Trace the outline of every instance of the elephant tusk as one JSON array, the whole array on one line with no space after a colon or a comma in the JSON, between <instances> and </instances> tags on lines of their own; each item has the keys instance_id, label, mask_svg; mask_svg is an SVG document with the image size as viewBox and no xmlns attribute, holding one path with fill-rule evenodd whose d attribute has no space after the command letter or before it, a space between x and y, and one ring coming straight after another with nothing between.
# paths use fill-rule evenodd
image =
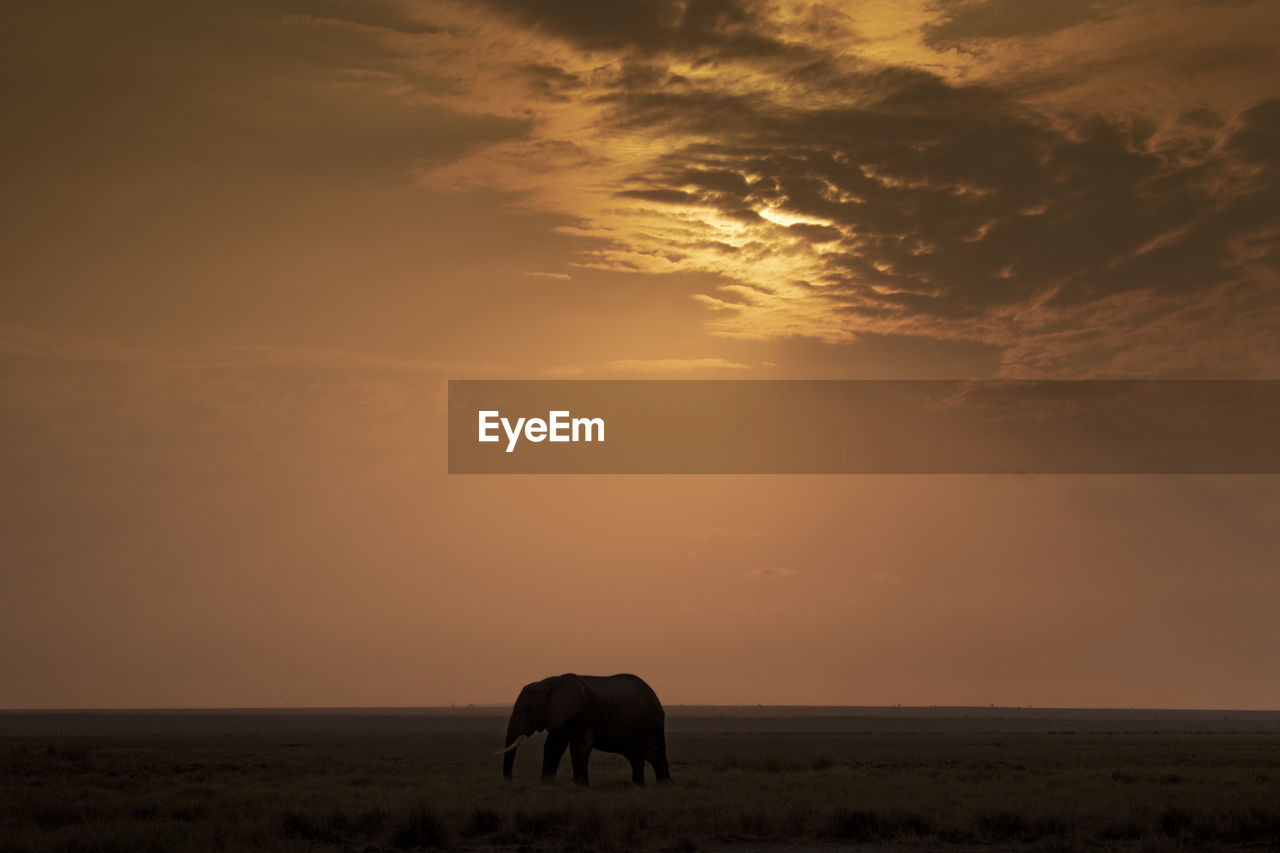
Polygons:
<instances>
[{"instance_id":1,"label":"elephant tusk","mask_svg":"<svg viewBox=\"0 0 1280 853\"><path fill-rule=\"evenodd\" d=\"M517 748L517 746L527 737L524 735L519 735L511 744L504 749L494 753L494 755L502 755L508 753Z\"/></svg>"}]
</instances>

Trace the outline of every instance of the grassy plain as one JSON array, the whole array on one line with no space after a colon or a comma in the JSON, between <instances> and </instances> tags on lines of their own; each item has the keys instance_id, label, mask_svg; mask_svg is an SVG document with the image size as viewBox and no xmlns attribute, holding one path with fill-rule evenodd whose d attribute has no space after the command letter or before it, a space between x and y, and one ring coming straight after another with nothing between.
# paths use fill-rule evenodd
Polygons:
<instances>
[{"instance_id":1,"label":"grassy plain","mask_svg":"<svg viewBox=\"0 0 1280 853\"><path fill-rule=\"evenodd\" d=\"M623 758L595 752L591 761L592 787L578 790L568 778L567 757L556 784L538 783L539 744L521 751L515 781L503 783L493 737L478 734L348 735L0 738L0 851L164 851L175 850L376 851L424 848L554 850L646 850L679 853L741 846L756 850L790 848L1081 850L1280 849L1280 734L1073 734L669 735L674 785L634 788Z\"/></svg>"}]
</instances>

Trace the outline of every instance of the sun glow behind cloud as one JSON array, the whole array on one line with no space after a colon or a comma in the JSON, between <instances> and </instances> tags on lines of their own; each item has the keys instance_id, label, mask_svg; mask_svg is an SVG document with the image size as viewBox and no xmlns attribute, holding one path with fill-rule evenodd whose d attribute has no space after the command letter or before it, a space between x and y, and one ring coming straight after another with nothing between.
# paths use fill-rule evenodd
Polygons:
<instances>
[{"instance_id":1,"label":"sun glow behind cloud","mask_svg":"<svg viewBox=\"0 0 1280 853\"><path fill-rule=\"evenodd\" d=\"M519 205L569 214L574 222L562 230L580 240L579 266L646 273L705 272L722 278L722 287L694 295L714 312L707 324L716 333L755 340L798 335L837 343L868 333L977 341L1006 349L1006 374L1058 373L1078 357L1077 373L1120 371L1120 363L1057 331L1080 322L1175 322L1197 303L1202 309L1199 336L1219 337L1236 315L1231 299L1257 300L1261 253L1240 249L1195 293L1163 286L1151 269L1194 245L1195 209L1228 206L1233 184L1258 197L1257 165L1241 165L1230 140L1250 123L1240 115L1264 95L1255 82L1258 63L1276 65L1274 56L1234 65L1187 36L1160 4L1056 12L1045 18L994 19L984 4L721 4L720 17L700 30L689 23L694 6L672 6L653 31L597 28L511 0L494 7L445 5L432 50L412 49L407 63L454 82L443 103L530 121L529 134L477 148L448 163L423 165L419 179L429 187L499 187ZM1234 18L1195 9L1204 43L1276 29L1253 11ZM1103 205L1129 219L1130 245L1123 247L1092 209ZM1142 198L1154 183L1172 200L1160 214ZM1155 56L1147 48L1159 32L1183 54ZM1126 317L1117 316L1132 289L1149 296ZM1169 359L1178 349L1156 346L1134 362ZM1073 252L1063 253L1062 232L1082 228ZM1216 82L1212 110L1201 82L1207 72ZM1144 266L1130 262L1160 248L1171 250ZM1140 113L1127 93L1137 87L1147 99ZM1081 196L1081 181L1097 185Z\"/></svg>"}]
</instances>

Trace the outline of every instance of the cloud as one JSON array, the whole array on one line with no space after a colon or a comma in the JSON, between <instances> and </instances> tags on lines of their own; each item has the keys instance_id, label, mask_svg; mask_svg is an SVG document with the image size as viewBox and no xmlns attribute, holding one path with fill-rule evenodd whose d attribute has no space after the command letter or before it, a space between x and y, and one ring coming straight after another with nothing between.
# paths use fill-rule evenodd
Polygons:
<instances>
[{"instance_id":1,"label":"cloud","mask_svg":"<svg viewBox=\"0 0 1280 853\"><path fill-rule=\"evenodd\" d=\"M1241 111L1164 101L1146 114L1095 97L1088 80L1207 72L1229 75L1216 84L1238 103L1254 71L1276 61L1265 48L1235 52L1232 44L1271 45L1250 19L1202 18L1198 41L1172 23L1166 7L1144 3L1054 3L1034 12L1004 0L934 6L901 64L865 58L875 52L855 23L834 18L819 26L764 4L692 4L682 30L660 24L664 4L628 3L618 15L512 1L490 4L510 20L561 36L593 58L581 63L561 49L555 68L576 86L575 145L593 163L572 193L562 180L524 181L531 195L575 212L583 267L652 273L695 271L718 275L722 285L692 295L710 310L707 327L719 336L763 340L805 337L842 345L873 335L998 347L1005 375L1149 375L1165 370L1195 376L1247 340L1251 364L1232 366L1253 376L1271 369L1280 353L1265 334L1278 305L1274 251L1279 235L1273 101L1254 101ZM1136 34L1155 23L1170 46L1163 55L1144 53ZM1057 69L1017 45L1034 37L1067 60ZM770 49L728 50L749 33L766 34ZM950 45L983 42L984 56L957 60ZM803 51L781 50L814 26L821 37ZM1075 29L1083 27L1111 53L1099 61ZM1239 57L1239 67L1220 62L1223 51Z\"/></svg>"},{"instance_id":2,"label":"cloud","mask_svg":"<svg viewBox=\"0 0 1280 853\"><path fill-rule=\"evenodd\" d=\"M799 573L796 570L783 567L766 566L750 570L744 577L751 579L777 579L794 576Z\"/></svg>"},{"instance_id":3,"label":"cloud","mask_svg":"<svg viewBox=\"0 0 1280 853\"><path fill-rule=\"evenodd\" d=\"M1026 3L1019 0L946 0L938 5L943 15L924 27L925 42L932 47L942 49L979 40L1042 36L1057 32L1085 22L1098 20L1125 3L1121 2L1091 2L1087 0L1038 0L1034 3Z\"/></svg>"},{"instance_id":4,"label":"cloud","mask_svg":"<svg viewBox=\"0 0 1280 853\"><path fill-rule=\"evenodd\" d=\"M549 372L552 376L569 377L589 375L597 377L624 376L628 377L645 376L662 376L700 374L716 374L726 371L750 370L752 366L720 358L703 358L628 359L589 365L568 365L552 368Z\"/></svg>"},{"instance_id":5,"label":"cloud","mask_svg":"<svg viewBox=\"0 0 1280 853\"><path fill-rule=\"evenodd\" d=\"M268 0L249 7L260 13L271 12L284 15L295 14L319 20L330 20L353 24L359 26L385 29L399 34L416 35L441 32L441 28L424 19L409 14L410 7L381 0L290 0Z\"/></svg>"},{"instance_id":6,"label":"cloud","mask_svg":"<svg viewBox=\"0 0 1280 853\"><path fill-rule=\"evenodd\" d=\"M528 117L494 114L470 105L457 109L443 101L458 86L451 73L418 68L411 55L424 44L447 43L457 35L392 3L333 0L274 0L268 3L186 4L130 3L127 10L80 3L74 16L28 5L16 13L12 31L25 33L22 61L40 72L29 75L26 96L9 104L4 164L23 162L25 172L89 170L110 162L118 172L172 162L211 171L233 164L241 172L266 172L272 175L323 172L330 181L397 172L456 159L474 146L525 135ZM77 133L68 135L58 123L64 115L77 115ZM71 145L93 144L93 155L72 155Z\"/></svg>"},{"instance_id":7,"label":"cloud","mask_svg":"<svg viewBox=\"0 0 1280 853\"><path fill-rule=\"evenodd\" d=\"M687 295L706 308L706 329L719 336L769 342L805 338L841 346L875 337L996 349L1004 375L1139 375L1168 370L1196 376L1213 369L1212 358L1248 357L1252 376L1272 369L1280 350L1266 335L1279 305L1276 100L1266 84L1280 64L1280 33L1265 4L1174 6L1156 1L1025 4L1002 0L904 4L888 17L865 5L794 6L744 0L440 3L425 7L333 0L275 0L226 19L225 43L246 46L228 80L215 45L187 36L216 18L206 9L169 12L170 46L199 58L167 76L146 75L149 66L108 61L141 38L105 12L74 27L99 27L107 37L85 40L121 104L104 111L57 77L37 81L34 101L61 102L82 117L98 156L70 158L72 165L146 158L203 163L192 151L218 150L237 171L417 182L427 192L494 193L501 203L557 213L580 268L621 272L701 274ZM47 118L15 114L7 163L69 161L42 148ZM728 364L676 359L592 366L618 374L742 369ZM163 129L119 116L154 116L192 90L210 92L210 109L176 113ZM51 22L29 12L35 54L62 50ZM528 276L564 281L567 274L534 270Z\"/></svg>"},{"instance_id":8,"label":"cloud","mask_svg":"<svg viewBox=\"0 0 1280 853\"><path fill-rule=\"evenodd\" d=\"M616 0L606 4L590 0L563 0L551 3L534 0L484 0L492 8L552 35L564 38L581 48L592 51L628 51L644 54L673 53L699 53L722 57L769 56L799 49L778 40L768 34L768 23L754 8L755 4L738 0Z\"/></svg>"},{"instance_id":9,"label":"cloud","mask_svg":"<svg viewBox=\"0 0 1280 853\"><path fill-rule=\"evenodd\" d=\"M240 169L409 178L426 190L492 194L504 204L557 213L583 270L700 274L688 295L706 308L706 329L719 336L764 341L811 339L839 346L875 338L998 349L1004 375L1119 375L1209 371L1213 358L1247 357L1252 374L1270 371L1280 349L1266 334L1278 310L1276 100L1264 82L1277 67L1280 37L1263 4L1175 7L1158 1L1022 4L1004 0L901 4L891 16L864 5L796 6L741 0L440 3L425 7L318 0L280 0L229 19L234 43L248 45L229 82L213 75L210 61L182 64L176 77L151 78L146 92L129 84L130 67L96 60L124 100L113 113L86 104L81 114L105 161L207 148L209 140ZM211 91L214 109L178 114L157 143L155 127L117 117L147 115L190 90ZM562 368L620 373L741 369L736 363L660 360ZM39 115L16 115L9 162L23 162L48 134ZM125 50L139 37L103 14L97 51ZM52 77L38 95L76 109L82 98ZM214 55L209 43L175 40L200 58ZM35 26L34 51L54 50L48 33ZM211 13L182 12L192 32ZM534 268L529 277L568 280Z\"/></svg>"}]
</instances>

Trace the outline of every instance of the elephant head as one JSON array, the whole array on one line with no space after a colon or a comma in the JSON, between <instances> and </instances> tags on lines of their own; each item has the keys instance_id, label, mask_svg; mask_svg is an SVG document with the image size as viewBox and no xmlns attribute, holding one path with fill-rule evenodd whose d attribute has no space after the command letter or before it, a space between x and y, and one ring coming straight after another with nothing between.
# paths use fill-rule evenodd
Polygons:
<instances>
[{"instance_id":1,"label":"elephant head","mask_svg":"<svg viewBox=\"0 0 1280 853\"><path fill-rule=\"evenodd\" d=\"M583 713L587 703L587 691L581 679L574 675L561 675L526 685L519 694L510 716L505 739L503 774L505 778L511 779L517 748L520 742L534 733L543 730L557 731L571 723L575 717Z\"/></svg>"}]
</instances>

